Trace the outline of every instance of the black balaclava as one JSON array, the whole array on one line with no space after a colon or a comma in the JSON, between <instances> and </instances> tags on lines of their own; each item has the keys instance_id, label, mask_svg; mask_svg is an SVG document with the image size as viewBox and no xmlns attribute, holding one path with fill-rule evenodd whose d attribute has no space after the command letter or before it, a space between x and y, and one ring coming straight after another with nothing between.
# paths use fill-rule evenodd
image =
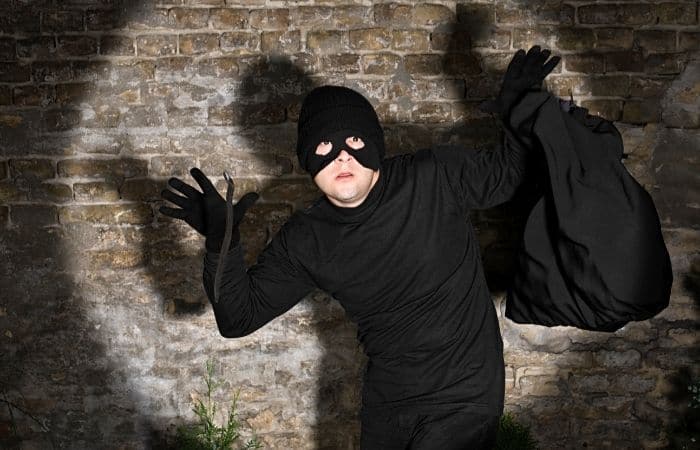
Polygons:
<instances>
[{"instance_id":1,"label":"black balaclava","mask_svg":"<svg viewBox=\"0 0 700 450\"><path fill-rule=\"evenodd\" d=\"M364 167L375 170L379 169L385 152L383 131L376 113L369 101L356 91L345 87L328 85L316 88L307 94L302 104L298 124L297 154L300 166L314 177L331 162L336 159L340 151L344 149ZM352 136L360 137L365 145L362 149L354 150L345 144L346 138ZM332 149L327 155L318 155L314 153L320 142L332 142Z\"/></svg>"}]
</instances>

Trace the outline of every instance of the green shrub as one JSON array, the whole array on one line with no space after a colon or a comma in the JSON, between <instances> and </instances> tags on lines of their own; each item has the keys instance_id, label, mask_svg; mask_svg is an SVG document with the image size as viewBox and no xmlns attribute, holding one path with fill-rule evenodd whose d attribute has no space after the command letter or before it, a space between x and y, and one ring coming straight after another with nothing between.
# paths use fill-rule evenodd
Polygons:
<instances>
[{"instance_id":1,"label":"green shrub","mask_svg":"<svg viewBox=\"0 0 700 450\"><path fill-rule=\"evenodd\" d=\"M511 413L507 412L501 416L495 450L537 450L537 443L531 435L530 428L517 422Z\"/></svg>"},{"instance_id":2,"label":"green shrub","mask_svg":"<svg viewBox=\"0 0 700 450\"><path fill-rule=\"evenodd\" d=\"M234 396L232 403L229 409L226 423L222 426L218 426L215 422L215 416L217 412L217 405L212 399L212 393L222 384L213 379L214 364L210 361L206 362L206 374L204 378L207 389L206 400L197 399L193 410L199 421L195 424L179 427L177 433L177 448L184 450L230 450L240 437L239 430L240 424L237 419L236 404L240 391L239 389ZM255 435L252 439L247 442L240 448L244 450L261 448L262 446Z\"/></svg>"}]
</instances>

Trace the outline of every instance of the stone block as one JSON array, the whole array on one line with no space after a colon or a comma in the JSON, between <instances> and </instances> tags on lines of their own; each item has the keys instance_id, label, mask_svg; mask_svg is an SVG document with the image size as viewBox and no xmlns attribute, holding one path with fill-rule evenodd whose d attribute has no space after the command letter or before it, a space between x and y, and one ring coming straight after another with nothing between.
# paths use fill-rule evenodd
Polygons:
<instances>
[{"instance_id":1,"label":"stone block","mask_svg":"<svg viewBox=\"0 0 700 450\"><path fill-rule=\"evenodd\" d=\"M97 39L89 36L77 36L67 35L65 36L58 36L56 39L57 44L56 49L57 57L72 57L76 56L83 57L97 54Z\"/></svg>"},{"instance_id":2,"label":"stone block","mask_svg":"<svg viewBox=\"0 0 700 450\"><path fill-rule=\"evenodd\" d=\"M360 56L360 64L365 74L376 75L390 75L395 73L399 66L401 59L399 56L389 53L381 53L377 54L368 54Z\"/></svg>"},{"instance_id":3,"label":"stone block","mask_svg":"<svg viewBox=\"0 0 700 450\"><path fill-rule=\"evenodd\" d=\"M210 10L209 21L209 26L215 29L232 30L245 29L248 23L249 11L246 9L215 8Z\"/></svg>"},{"instance_id":4,"label":"stone block","mask_svg":"<svg viewBox=\"0 0 700 450\"><path fill-rule=\"evenodd\" d=\"M339 53L345 49L343 42L343 32L335 30L324 30L320 31L309 31L307 34L306 49L315 53Z\"/></svg>"},{"instance_id":5,"label":"stone block","mask_svg":"<svg viewBox=\"0 0 700 450\"><path fill-rule=\"evenodd\" d=\"M12 38L0 38L0 61L13 61L17 59L16 39Z\"/></svg>"},{"instance_id":6,"label":"stone block","mask_svg":"<svg viewBox=\"0 0 700 450\"><path fill-rule=\"evenodd\" d=\"M589 114L598 115L608 120L613 121L620 120L623 108L623 100L585 100L580 102L580 106L589 109Z\"/></svg>"},{"instance_id":7,"label":"stone block","mask_svg":"<svg viewBox=\"0 0 700 450\"><path fill-rule=\"evenodd\" d=\"M644 57L641 51L632 50L634 51L613 51L604 53L605 65L605 72L643 72L645 64Z\"/></svg>"},{"instance_id":8,"label":"stone block","mask_svg":"<svg viewBox=\"0 0 700 450\"><path fill-rule=\"evenodd\" d=\"M176 29L193 29L206 28L209 20L209 9L205 8L182 8L176 7L168 10L169 18Z\"/></svg>"},{"instance_id":9,"label":"stone block","mask_svg":"<svg viewBox=\"0 0 700 450\"><path fill-rule=\"evenodd\" d=\"M588 28L572 27L561 27L557 30L556 43L556 48L567 51L588 51L596 46L596 37L594 31Z\"/></svg>"},{"instance_id":10,"label":"stone block","mask_svg":"<svg viewBox=\"0 0 700 450\"><path fill-rule=\"evenodd\" d=\"M136 38L137 51L139 56L162 56L173 55L176 53L177 45L177 35L141 35Z\"/></svg>"},{"instance_id":11,"label":"stone block","mask_svg":"<svg viewBox=\"0 0 700 450\"><path fill-rule=\"evenodd\" d=\"M5 204L13 202L19 202L28 200L28 193L26 189L20 189L20 187L15 184L11 182L0 182L0 203Z\"/></svg>"},{"instance_id":12,"label":"stone block","mask_svg":"<svg viewBox=\"0 0 700 450\"><path fill-rule=\"evenodd\" d=\"M595 39L595 50L614 50L631 49L633 44L633 30L630 28L599 27L594 29Z\"/></svg>"},{"instance_id":13,"label":"stone block","mask_svg":"<svg viewBox=\"0 0 700 450\"><path fill-rule=\"evenodd\" d=\"M38 106L45 107L55 102L55 94L52 86L46 85L25 85L27 86L14 87L13 94L14 104L18 106Z\"/></svg>"},{"instance_id":14,"label":"stone block","mask_svg":"<svg viewBox=\"0 0 700 450\"><path fill-rule=\"evenodd\" d=\"M42 17L41 24L41 29L43 33L57 33L82 31L84 29L83 22L83 16L84 14L82 10L59 10L55 11L48 11L41 13Z\"/></svg>"},{"instance_id":15,"label":"stone block","mask_svg":"<svg viewBox=\"0 0 700 450\"><path fill-rule=\"evenodd\" d=\"M384 3L382 4L375 4L373 7L374 22L379 25L386 25L398 28L402 28L416 25L413 21L413 9L410 5L394 3Z\"/></svg>"},{"instance_id":16,"label":"stone block","mask_svg":"<svg viewBox=\"0 0 700 450\"><path fill-rule=\"evenodd\" d=\"M325 55L320 59L321 69L325 72L331 74L352 74L360 72L360 58L357 54L347 53L331 55Z\"/></svg>"},{"instance_id":17,"label":"stone block","mask_svg":"<svg viewBox=\"0 0 700 450\"><path fill-rule=\"evenodd\" d=\"M679 34L679 51L691 51L700 50L700 32L689 32L681 31Z\"/></svg>"},{"instance_id":18,"label":"stone block","mask_svg":"<svg viewBox=\"0 0 700 450\"><path fill-rule=\"evenodd\" d=\"M331 23L334 28L343 29L364 28L369 24L373 23L372 19L374 12L372 8L370 7L359 5L339 5L333 7Z\"/></svg>"},{"instance_id":19,"label":"stone block","mask_svg":"<svg viewBox=\"0 0 700 450\"><path fill-rule=\"evenodd\" d=\"M32 181L42 180L54 178L56 172L53 161L46 159L11 159L8 161L11 178L23 178Z\"/></svg>"},{"instance_id":20,"label":"stone block","mask_svg":"<svg viewBox=\"0 0 700 450\"><path fill-rule=\"evenodd\" d=\"M55 36L34 36L28 38L18 39L16 43L16 49L17 55L21 58L29 58L37 60L50 60L56 58L56 53Z\"/></svg>"},{"instance_id":21,"label":"stone block","mask_svg":"<svg viewBox=\"0 0 700 450\"><path fill-rule=\"evenodd\" d=\"M625 100L622 115L622 121L627 123L636 124L642 124L661 121L661 108L658 99L654 99L634 100Z\"/></svg>"},{"instance_id":22,"label":"stone block","mask_svg":"<svg viewBox=\"0 0 700 450\"><path fill-rule=\"evenodd\" d=\"M682 59L678 57L678 53L654 53L649 55L645 58L644 65L644 73L663 75L676 75L683 71L684 67L684 63Z\"/></svg>"},{"instance_id":23,"label":"stone block","mask_svg":"<svg viewBox=\"0 0 700 450\"><path fill-rule=\"evenodd\" d=\"M75 177L112 179L117 178L127 178L143 176L147 176L147 171L148 161L140 159L129 158L111 159L81 159L68 159L58 161L57 169L60 177Z\"/></svg>"},{"instance_id":24,"label":"stone block","mask_svg":"<svg viewBox=\"0 0 700 450\"><path fill-rule=\"evenodd\" d=\"M145 253L138 249L111 249L107 251L88 251L85 255L88 265L94 267L108 267L114 269L132 269L144 265L147 260Z\"/></svg>"},{"instance_id":25,"label":"stone block","mask_svg":"<svg viewBox=\"0 0 700 450\"><path fill-rule=\"evenodd\" d=\"M265 53L277 53L286 54L296 52L300 50L300 43L301 39L299 30L293 30L291 31L275 31L263 32L261 38L261 51Z\"/></svg>"},{"instance_id":26,"label":"stone block","mask_svg":"<svg viewBox=\"0 0 700 450\"><path fill-rule=\"evenodd\" d=\"M404 56L404 65L408 73L414 75L437 75L442 73L442 56L433 54L412 54Z\"/></svg>"},{"instance_id":27,"label":"stone block","mask_svg":"<svg viewBox=\"0 0 700 450\"><path fill-rule=\"evenodd\" d=\"M414 26L432 26L443 23L454 23L456 20L456 16L454 12L446 6L438 4L416 3L412 12L412 22Z\"/></svg>"},{"instance_id":28,"label":"stone block","mask_svg":"<svg viewBox=\"0 0 700 450\"><path fill-rule=\"evenodd\" d=\"M659 24L666 25L691 25L697 23L696 8L697 10L697 2L688 1L684 2L657 2L654 6L654 13L657 18Z\"/></svg>"},{"instance_id":29,"label":"stone block","mask_svg":"<svg viewBox=\"0 0 700 450\"><path fill-rule=\"evenodd\" d=\"M241 31L242 32L226 32L221 35L219 44L222 51L247 52L252 52L258 49L260 42L259 34Z\"/></svg>"},{"instance_id":30,"label":"stone block","mask_svg":"<svg viewBox=\"0 0 700 450\"><path fill-rule=\"evenodd\" d=\"M451 114L452 108L451 103L443 102L420 102L412 107L411 112L411 121L419 123L432 123L451 122L452 120Z\"/></svg>"},{"instance_id":31,"label":"stone block","mask_svg":"<svg viewBox=\"0 0 700 450\"><path fill-rule=\"evenodd\" d=\"M0 86L0 105L5 106L12 104L12 91L10 87L8 86Z\"/></svg>"},{"instance_id":32,"label":"stone block","mask_svg":"<svg viewBox=\"0 0 700 450\"><path fill-rule=\"evenodd\" d=\"M152 222L153 218L152 208L148 205L143 203L132 203L130 204L83 205L72 205L59 207L58 213L59 219L59 223L64 224L79 222L83 222L107 224L147 224Z\"/></svg>"},{"instance_id":33,"label":"stone block","mask_svg":"<svg viewBox=\"0 0 700 450\"><path fill-rule=\"evenodd\" d=\"M253 154L241 152L229 152L224 157L217 155L207 156L200 158L200 168L206 173L222 173L226 170L234 177L250 177L258 175L275 176L281 176L292 172L292 164L290 158L272 154Z\"/></svg>"},{"instance_id":34,"label":"stone block","mask_svg":"<svg viewBox=\"0 0 700 450\"><path fill-rule=\"evenodd\" d=\"M24 64L9 62L2 62L0 65L0 82L9 83L18 83L29 82L33 71L31 66ZM67 66L64 62L63 66Z\"/></svg>"},{"instance_id":35,"label":"stone block","mask_svg":"<svg viewBox=\"0 0 700 450\"><path fill-rule=\"evenodd\" d=\"M658 30L634 30L634 45L648 52L668 52L676 50L676 31Z\"/></svg>"},{"instance_id":36,"label":"stone block","mask_svg":"<svg viewBox=\"0 0 700 450\"><path fill-rule=\"evenodd\" d=\"M120 200L119 188L117 184L113 182L93 181L95 182L79 182L73 183L73 189L76 201L83 202L114 202Z\"/></svg>"},{"instance_id":37,"label":"stone block","mask_svg":"<svg viewBox=\"0 0 700 450\"><path fill-rule=\"evenodd\" d=\"M193 157L187 156L166 155L164 156L155 156L151 158L149 175L154 176L178 176L188 174L190 168L195 166L196 162Z\"/></svg>"},{"instance_id":38,"label":"stone block","mask_svg":"<svg viewBox=\"0 0 700 450\"><path fill-rule=\"evenodd\" d=\"M641 355L639 351L632 349L624 351L617 351L601 350L595 353L594 354L594 359L596 364L607 368L616 368L621 369L636 368L640 366L641 360Z\"/></svg>"},{"instance_id":39,"label":"stone block","mask_svg":"<svg viewBox=\"0 0 700 450\"><path fill-rule=\"evenodd\" d=\"M290 23L290 14L289 9L285 8L259 9L250 11L249 22L250 27L254 29L275 30L288 30Z\"/></svg>"},{"instance_id":40,"label":"stone block","mask_svg":"<svg viewBox=\"0 0 700 450\"><path fill-rule=\"evenodd\" d=\"M562 55L562 61L567 71L571 72L598 73L602 73L604 69L604 59L603 55L592 53L584 53L580 54Z\"/></svg>"},{"instance_id":41,"label":"stone block","mask_svg":"<svg viewBox=\"0 0 700 450\"><path fill-rule=\"evenodd\" d=\"M10 219L14 227L15 226L24 227L34 229L41 227L53 225L57 223L57 209L55 206L45 205L12 205L10 211Z\"/></svg>"},{"instance_id":42,"label":"stone block","mask_svg":"<svg viewBox=\"0 0 700 450\"><path fill-rule=\"evenodd\" d=\"M368 29L360 29L348 31L349 43L350 48L354 50L376 50L374 51L389 49L392 43L392 31L385 28L372 28Z\"/></svg>"},{"instance_id":43,"label":"stone block","mask_svg":"<svg viewBox=\"0 0 700 450\"><path fill-rule=\"evenodd\" d=\"M315 29L320 29L324 28L330 24L333 16L334 10L338 7L310 5L308 6L303 5L295 8L290 11L290 20L293 26L306 26Z\"/></svg>"},{"instance_id":44,"label":"stone block","mask_svg":"<svg viewBox=\"0 0 700 450\"><path fill-rule=\"evenodd\" d=\"M71 186L67 184L58 182L42 182L31 187L29 199L33 201L59 203L63 203L71 201L73 197Z\"/></svg>"},{"instance_id":45,"label":"stone block","mask_svg":"<svg viewBox=\"0 0 700 450\"><path fill-rule=\"evenodd\" d=\"M543 48L555 49L562 48L571 49L582 48L589 51L593 45L594 39L592 30L580 28L568 28L542 25L531 27L513 29L513 48L527 50L534 45L539 45ZM582 40L579 42L575 41L577 36ZM509 60L515 52L511 52ZM578 30L581 33L577 34Z\"/></svg>"},{"instance_id":46,"label":"stone block","mask_svg":"<svg viewBox=\"0 0 700 450\"><path fill-rule=\"evenodd\" d=\"M178 36L179 42L179 50L180 54L189 55L209 53L212 53L217 51L219 47L219 35L211 33L199 33L197 34L187 34Z\"/></svg>"},{"instance_id":47,"label":"stone block","mask_svg":"<svg viewBox=\"0 0 700 450\"><path fill-rule=\"evenodd\" d=\"M133 39L126 36L104 35L100 36L99 51L101 55L118 56L135 56L135 43Z\"/></svg>"}]
</instances>

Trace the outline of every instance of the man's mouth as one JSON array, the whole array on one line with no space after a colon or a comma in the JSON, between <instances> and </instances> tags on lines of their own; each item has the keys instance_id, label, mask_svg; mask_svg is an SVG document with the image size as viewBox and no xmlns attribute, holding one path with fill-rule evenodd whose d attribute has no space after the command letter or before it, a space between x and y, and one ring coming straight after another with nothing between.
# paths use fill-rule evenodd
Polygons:
<instances>
[{"instance_id":1,"label":"man's mouth","mask_svg":"<svg viewBox=\"0 0 700 450\"><path fill-rule=\"evenodd\" d=\"M353 174L349 172L344 172L346 173L342 173L337 176L336 179L344 179L349 178L353 176Z\"/></svg>"}]
</instances>

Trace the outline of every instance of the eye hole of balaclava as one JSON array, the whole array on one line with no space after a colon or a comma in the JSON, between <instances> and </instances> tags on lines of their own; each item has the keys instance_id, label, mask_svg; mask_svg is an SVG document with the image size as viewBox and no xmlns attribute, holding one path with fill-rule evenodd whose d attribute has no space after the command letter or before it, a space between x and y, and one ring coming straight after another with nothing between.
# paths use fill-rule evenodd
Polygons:
<instances>
[{"instance_id":1,"label":"eye hole of balaclava","mask_svg":"<svg viewBox=\"0 0 700 450\"><path fill-rule=\"evenodd\" d=\"M349 148L353 150L359 150L365 147L364 141L360 137L356 136L348 136L344 142L344 146ZM334 147L333 142L329 141L323 141L316 147L315 154L320 156L324 156L331 152Z\"/></svg>"}]
</instances>

